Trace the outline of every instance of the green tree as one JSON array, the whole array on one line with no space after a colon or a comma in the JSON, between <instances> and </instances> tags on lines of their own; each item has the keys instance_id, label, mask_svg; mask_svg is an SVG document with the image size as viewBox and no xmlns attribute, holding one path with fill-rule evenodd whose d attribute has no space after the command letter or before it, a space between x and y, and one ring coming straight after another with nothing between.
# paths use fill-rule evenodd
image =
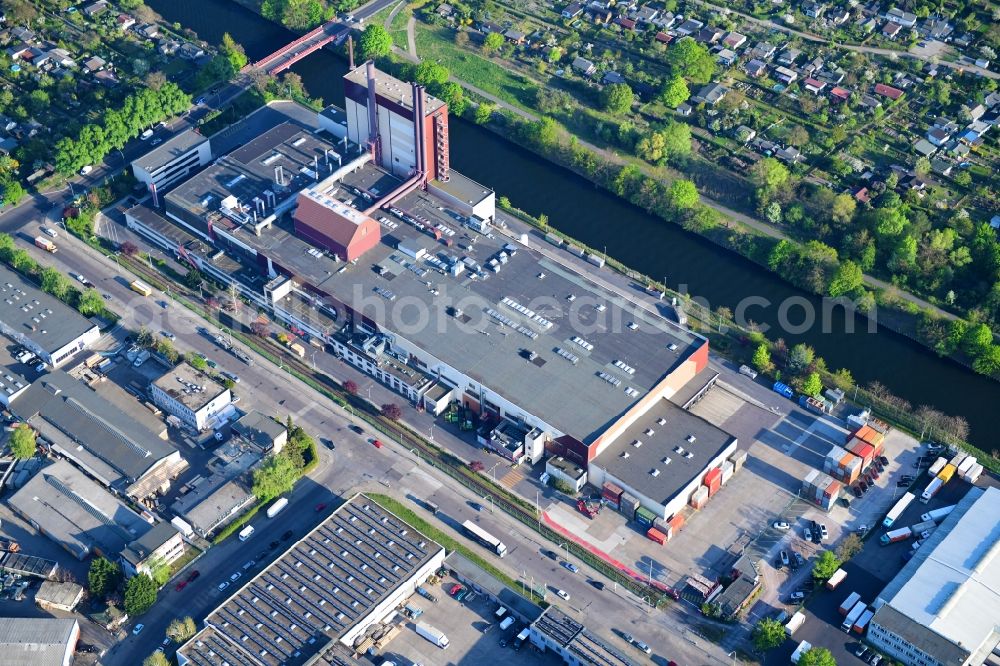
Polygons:
<instances>
[{"instance_id":1,"label":"green tree","mask_svg":"<svg viewBox=\"0 0 1000 666\"><path fill-rule=\"evenodd\" d=\"M680 179L673 181L667 190L667 200L672 207L678 210L689 210L695 207L699 201L699 194L695 185L692 181L684 179Z\"/></svg>"},{"instance_id":2,"label":"green tree","mask_svg":"<svg viewBox=\"0 0 1000 666\"><path fill-rule=\"evenodd\" d=\"M787 167L775 158L767 157L757 162L754 166L751 172L752 178L755 185L769 195L788 184L791 175Z\"/></svg>"},{"instance_id":3,"label":"green tree","mask_svg":"<svg viewBox=\"0 0 1000 666\"><path fill-rule=\"evenodd\" d=\"M171 663L164 653L159 651L156 651L144 659L142 666L171 666Z\"/></svg>"},{"instance_id":4,"label":"green tree","mask_svg":"<svg viewBox=\"0 0 1000 666\"><path fill-rule=\"evenodd\" d=\"M253 474L252 492L260 501L265 502L291 490L301 474L288 456L279 454L270 456Z\"/></svg>"},{"instance_id":5,"label":"green tree","mask_svg":"<svg viewBox=\"0 0 1000 666\"><path fill-rule=\"evenodd\" d=\"M823 550L813 565L812 577L817 580L822 582L827 580L835 573L842 563L831 550Z\"/></svg>"},{"instance_id":6,"label":"green tree","mask_svg":"<svg viewBox=\"0 0 1000 666\"><path fill-rule=\"evenodd\" d=\"M483 50L488 53L493 53L500 49L504 43L504 39L501 33L495 32L491 32L485 36L483 44Z\"/></svg>"},{"instance_id":7,"label":"green tree","mask_svg":"<svg viewBox=\"0 0 1000 666\"><path fill-rule=\"evenodd\" d=\"M70 285L68 281L57 268L47 267L42 270L41 277L41 287L43 291L54 296L62 301L67 297Z\"/></svg>"},{"instance_id":8,"label":"green tree","mask_svg":"<svg viewBox=\"0 0 1000 666\"><path fill-rule=\"evenodd\" d=\"M102 556L93 559L88 572L88 589L92 598L101 599L118 589L122 578L121 567Z\"/></svg>"},{"instance_id":9,"label":"green tree","mask_svg":"<svg viewBox=\"0 0 1000 666\"><path fill-rule=\"evenodd\" d=\"M850 260L846 260L840 263L834 276L830 283L828 290L829 296L836 298L842 296L851 296L857 294L863 285L863 274L859 265Z\"/></svg>"},{"instance_id":10,"label":"green tree","mask_svg":"<svg viewBox=\"0 0 1000 666\"><path fill-rule=\"evenodd\" d=\"M202 371L206 370L207 366L207 361L203 358L193 353L188 355L186 359L189 364L194 368L198 370Z\"/></svg>"},{"instance_id":11,"label":"green tree","mask_svg":"<svg viewBox=\"0 0 1000 666\"><path fill-rule=\"evenodd\" d=\"M156 601L157 595L157 586L153 579L145 574L139 574L129 579L126 585L124 599L124 607L127 614L132 617L141 615L151 608Z\"/></svg>"},{"instance_id":12,"label":"green tree","mask_svg":"<svg viewBox=\"0 0 1000 666\"><path fill-rule=\"evenodd\" d=\"M82 292L77 305L77 308L80 313L88 317L97 315L104 312L104 305L103 298L97 290L92 288L88 288Z\"/></svg>"},{"instance_id":13,"label":"green tree","mask_svg":"<svg viewBox=\"0 0 1000 666\"><path fill-rule=\"evenodd\" d=\"M687 101L690 96L690 91L686 82L682 76L676 75L666 81L661 96L663 103L671 109L675 109L682 103Z\"/></svg>"},{"instance_id":14,"label":"green tree","mask_svg":"<svg viewBox=\"0 0 1000 666\"><path fill-rule=\"evenodd\" d=\"M982 350L977 356L973 362L973 368L975 372L989 376L994 376L1000 374L1000 346L995 345L991 345L988 349Z\"/></svg>"},{"instance_id":15,"label":"green tree","mask_svg":"<svg viewBox=\"0 0 1000 666\"><path fill-rule=\"evenodd\" d=\"M494 105L482 101L477 107L475 112L474 119L475 122L480 125L484 125L490 121L495 110Z\"/></svg>"},{"instance_id":16,"label":"green tree","mask_svg":"<svg viewBox=\"0 0 1000 666\"><path fill-rule=\"evenodd\" d=\"M242 46L235 41L228 32L223 34L222 41L220 48L221 54L225 57L231 68L233 74L237 73L248 63L248 59Z\"/></svg>"},{"instance_id":17,"label":"green tree","mask_svg":"<svg viewBox=\"0 0 1000 666\"><path fill-rule=\"evenodd\" d=\"M439 87L446 83L450 76L450 72L446 67L431 60L423 60L417 68L415 74L415 80L421 84L430 87L435 86Z\"/></svg>"},{"instance_id":18,"label":"green tree","mask_svg":"<svg viewBox=\"0 0 1000 666\"><path fill-rule=\"evenodd\" d=\"M989 327L985 323L980 323L968 329L962 340L962 349L971 356L975 357L990 349L993 342L993 335Z\"/></svg>"},{"instance_id":19,"label":"green tree","mask_svg":"<svg viewBox=\"0 0 1000 666\"><path fill-rule=\"evenodd\" d=\"M204 280L203 274L197 269L192 268L188 270L183 279L184 285L193 290L200 287Z\"/></svg>"},{"instance_id":20,"label":"green tree","mask_svg":"<svg viewBox=\"0 0 1000 666\"><path fill-rule=\"evenodd\" d=\"M25 460L33 457L37 450L35 431L27 423L20 423L11 433L9 441L9 446L14 457L19 460Z\"/></svg>"},{"instance_id":21,"label":"green tree","mask_svg":"<svg viewBox=\"0 0 1000 666\"><path fill-rule=\"evenodd\" d=\"M177 618L171 621L166 630L166 635L174 642L179 644L185 642L197 633L197 629L194 621L192 617L188 616L183 618Z\"/></svg>"},{"instance_id":22,"label":"green tree","mask_svg":"<svg viewBox=\"0 0 1000 666\"><path fill-rule=\"evenodd\" d=\"M683 77L695 83L707 83L715 72L716 62L706 47L689 37L684 37L666 51L665 59L671 70L672 75Z\"/></svg>"},{"instance_id":23,"label":"green tree","mask_svg":"<svg viewBox=\"0 0 1000 666\"><path fill-rule=\"evenodd\" d=\"M771 358L771 354L767 343L761 343L754 352L751 362L756 369L766 374L770 373L773 369L774 365Z\"/></svg>"},{"instance_id":24,"label":"green tree","mask_svg":"<svg viewBox=\"0 0 1000 666\"><path fill-rule=\"evenodd\" d=\"M464 91L460 84L450 81L442 85L437 91L438 96L448 105L449 111L459 116L463 115L469 101L464 96Z\"/></svg>"},{"instance_id":25,"label":"green tree","mask_svg":"<svg viewBox=\"0 0 1000 666\"><path fill-rule=\"evenodd\" d=\"M812 647L801 655L797 666L837 666L834 658L832 654L828 649L820 647Z\"/></svg>"},{"instance_id":26,"label":"green tree","mask_svg":"<svg viewBox=\"0 0 1000 666\"><path fill-rule=\"evenodd\" d=\"M803 393L809 396L815 397L819 396L823 388L821 378L818 372L812 372L803 381L801 389Z\"/></svg>"},{"instance_id":27,"label":"green tree","mask_svg":"<svg viewBox=\"0 0 1000 666\"><path fill-rule=\"evenodd\" d=\"M755 649L762 652L775 648L782 644L786 638L784 625L772 618L765 618L758 623L754 628L752 634L752 638Z\"/></svg>"},{"instance_id":28,"label":"green tree","mask_svg":"<svg viewBox=\"0 0 1000 666\"><path fill-rule=\"evenodd\" d=\"M848 224L852 219L856 209L856 200L850 194L842 193L836 196L833 200L830 212L831 218L834 222L841 224Z\"/></svg>"},{"instance_id":29,"label":"green tree","mask_svg":"<svg viewBox=\"0 0 1000 666\"><path fill-rule=\"evenodd\" d=\"M0 189L2 189L2 203L6 206L16 206L26 195L25 189L13 174L7 176L6 180L0 181Z\"/></svg>"},{"instance_id":30,"label":"green tree","mask_svg":"<svg viewBox=\"0 0 1000 666\"><path fill-rule=\"evenodd\" d=\"M815 352L812 347L803 343L799 343L792 347L789 356L788 366L791 371L796 374L800 373L810 366L813 362L815 357Z\"/></svg>"},{"instance_id":31,"label":"green tree","mask_svg":"<svg viewBox=\"0 0 1000 666\"><path fill-rule=\"evenodd\" d=\"M615 114L624 114L630 110L634 100L634 94L630 86L625 83L616 83L605 86L601 93L601 102L604 109L609 112Z\"/></svg>"},{"instance_id":32,"label":"green tree","mask_svg":"<svg viewBox=\"0 0 1000 666\"><path fill-rule=\"evenodd\" d=\"M362 56L366 59L376 59L385 57L390 53L392 46L392 40L391 36L388 32L381 24L375 23L371 23L366 27L361 36L359 44Z\"/></svg>"},{"instance_id":33,"label":"green tree","mask_svg":"<svg viewBox=\"0 0 1000 666\"><path fill-rule=\"evenodd\" d=\"M860 537L856 533L852 532L845 537L837 547L836 554L837 559L845 562L849 560L859 553L863 548L863 542Z\"/></svg>"}]
</instances>

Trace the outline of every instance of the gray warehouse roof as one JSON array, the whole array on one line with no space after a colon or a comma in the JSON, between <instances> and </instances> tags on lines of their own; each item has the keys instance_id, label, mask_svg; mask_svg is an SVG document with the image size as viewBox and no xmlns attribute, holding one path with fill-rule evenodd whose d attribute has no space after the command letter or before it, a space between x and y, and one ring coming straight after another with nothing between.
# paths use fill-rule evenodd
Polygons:
<instances>
[{"instance_id":1,"label":"gray warehouse roof","mask_svg":"<svg viewBox=\"0 0 1000 666\"><path fill-rule=\"evenodd\" d=\"M175 448L81 382L62 371L55 371L42 377L12 403L12 411L31 422L47 437L52 438L46 431L48 425L58 431L65 442L55 441L55 446L70 458L88 458L131 482L139 478L160 460L176 452ZM90 466L91 460L84 460L83 464ZM144 409L136 402L135 409Z\"/></svg>"},{"instance_id":2,"label":"gray warehouse roof","mask_svg":"<svg viewBox=\"0 0 1000 666\"><path fill-rule=\"evenodd\" d=\"M551 606L531 625L534 629L572 654L580 666L635 666L635 662L600 638L590 632L580 623L562 612L558 607Z\"/></svg>"},{"instance_id":3,"label":"gray warehouse roof","mask_svg":"<svg viewBox=\"0 0 1000 666\"><path fill-rule=\"evenodd\" d=\"M95 549L113 558L129 543L149 531L152 527L124 504L65 460L58 460L43 468L7 501L11 508L27 518L48 536L81 559Z\"/></svg>"},{"instance_id":4,"label":"gray warehouse roof","mask_svg":"<svg viewBox=\"0 0 1000 666\"><path fill-rule=\"evenodd\" d=\"M259 663L265 666L305 664L330 642L341 637L442 549L436 544L364 496L359 494L347 502L245 585L206 618L206 629L180 648L178 654L196 666L215 666L220 660L208 652L216 645L225 645L226 651L234 654L229 663Z\"/></svg>"},{"instance_id":5,"label":"gray warehouse roof","mask_svg":"<svg viewBox=\"0 0 1000 666\"><path fill-rule=\"evenodd\" d=\"M3 666L63 666L67 654L72 654L70 643L79 630L77 620L73 619L0 617L0 652L3 656Z\"/></svg>"},{"instance_id":6,"label":"gray warehouse roof","mask_svg":"<svg viewBox=\"0 0 1000 666\"><path fill-rule=\"evenodd\" d=\"M698 416L674 404L670 400L661 399L620 435L595 459L594 463L647 497L665 504L694 479L705 472L706 466L725 449L735 442L735 438Z\"/></svg>"},{"instance_id":7,"label":"gray warehouse roof","mask_svg":"<svg viewBox=\"0 0 1000 666\"><path fill-rule=\"evenodd\" d=\"M133 161L132 165L136 165L148 172L151 172L188 152L193 148L210 139L192 129L176 135L159 146Z\"/></svg>"},{"instance_id":8,"label":"gray warehouse roof","mask_svg":"<svg viewBox=\"0 0 1000 666\"><path fill-rule=\"evenodd\" d=\"M30 339L39 347L50 353L59 350L97 326L76 311L54 297L42 291L35 285L5 266L0 266L0 322L14 335Z\"/></svg>"}]
</instances>

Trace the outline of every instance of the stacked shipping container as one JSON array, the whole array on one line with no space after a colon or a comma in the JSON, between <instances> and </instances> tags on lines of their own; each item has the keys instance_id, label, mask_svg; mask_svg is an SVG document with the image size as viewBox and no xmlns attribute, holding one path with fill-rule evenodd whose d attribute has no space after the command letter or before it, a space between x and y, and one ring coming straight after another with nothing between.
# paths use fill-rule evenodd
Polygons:
<instances>
[{"instance_id":1,"label":"stacked shipping container","mask_svg":"<svg viewBox=\"0 0 1000 666\"><path fill-rule=\"evenodd\" d=\"M623 492L620 497L618 511L630 521L634 519L636 512L639 508L640 504L638 500L633 496L627 493Z\"/></svg>"},{"instance_id":2,"label":"stacked shipping container","mask_svg":"<svg viewBox=\"0 0 1000 666\"><path fill-rule=\"evenodd\" d=\"M652 527L656 516L652 511L643 507L639 507L635 513L635 521L644 527Z\"/></svg>"},{"instance_id":3,"label":"stacked shipping container","mask_svg":"<svg viewBox=\"0 0 1000 666\"><path fill-rule=\"evenodd\" d=\"M602 489L602 497L613 509L618 510L621 496L624 492L619 486L609 481L603 484Z\"/></svg>"},{"instance_id":4,"label":"stacked shipping container","mask_svg":"<svg viewBox=\"0 0 1000 666\"><path fill-rule=\"evenodd\" d=\"M713 468L706 473L704 477L704 485L708 490L709 496L712 496L718 491L721 486L721 468Z\"/></svg>"},{"instance_id":5,"label":"stacked shipping container","mask_svg":"<svg viewBox=\"0 0 1000 666\"><path fill-rule=\"evenodd\" d=\"M728 461L722 464L721 471L721 482L723 486L731 479L735 472L735 467L734 462Z\"/></svg>"},{"instance_id":6,"label":"stacked shipping container","mask_svg":"<svg viewBox=\"0 0 1000 666\"><path fill-rule=\"evenodd\" d=\"M702 485L697 488L692 494L689 504L693 509L702 509L707 502L709 495L708 488Z\"/></svg>"},{"instance_id":7,"label":"stacked shipping container","mask_svg":"<svg viewBox=\"0 0 1000 666\"><path fill-rule=\"evenodd\" d=\"M742 450L741 450L735 452L727 459L734 464L734 472L740 470L746 462L747 456L747 452Z\"/></svg>"},{"instance_id":8,"label":"stacked shipping container","mask_svg":"<svg viewBox=\"0 0 1000 666\"><path fill-rule=\"evenodd\" d=\"M842 488L842 484L828 475L817 470L811 470L804 479L801 493L804 498L829 511L840 494Z\"/></svg>"},{"instance_id":9,"label":"stacked shipping container","mask_svg":"<svg viewBox=\"0 0 1000 666\"><path fill-rule=\"evenodd\" d=\"M876 454L874 446L854 436L846 445L846 450L863 459L861 472L863 473L871 463Z\"/></svg>"},{"instance_id":10,"label":"stacked shipping container","mask_svg":"<svg viewBox=\"0 0 1000 666\"><path fill-rule=\"evenodd\" d=\"M844 482L849 485L853 483L860 477L862 469L862 460L861 458L839 446L834 446L825 458L824 463L823 471L829 474L835 478Z\"/></svg>"}]
</instances>

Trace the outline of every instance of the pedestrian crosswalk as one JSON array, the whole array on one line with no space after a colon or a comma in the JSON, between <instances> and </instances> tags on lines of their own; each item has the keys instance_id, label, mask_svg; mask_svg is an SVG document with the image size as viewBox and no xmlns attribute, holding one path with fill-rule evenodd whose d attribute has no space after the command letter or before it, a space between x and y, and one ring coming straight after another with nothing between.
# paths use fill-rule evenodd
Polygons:
<instances>
[{"instance_id":1,"label":"pedestrian crosswalk","mask_svg":"<svg viewBox=\"0 0 1000 666\"><path fill-rule=\"evenodd\" d=\"M508 489L512 489L521 481L526 478L525 472L520 465L509 469L501 478L498 474L498 483Z\"/></svg>"}]
</instances>

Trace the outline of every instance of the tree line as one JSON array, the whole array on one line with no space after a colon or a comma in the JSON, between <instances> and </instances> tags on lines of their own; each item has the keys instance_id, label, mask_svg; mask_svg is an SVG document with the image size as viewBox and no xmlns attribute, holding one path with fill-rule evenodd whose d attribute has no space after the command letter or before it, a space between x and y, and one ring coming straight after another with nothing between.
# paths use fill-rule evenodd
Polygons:
<instances>
[{"instance_id":1,"label":"tree line","mask_svg":"<svg viewBox=\"0 0 1000 666\"><path fill-rule=\"evenodd\" d=\"M54 162L58 172L69 175L84 166L101 163L109 152L123 148L127 142L162 120L186 111L191 106L191 98L174 83L167 82L157 89L147 88L127 96L119 108L106 109L100 121L84 125L75 137L65 137L56 142Z\"/></svg>"}]
</instances>

